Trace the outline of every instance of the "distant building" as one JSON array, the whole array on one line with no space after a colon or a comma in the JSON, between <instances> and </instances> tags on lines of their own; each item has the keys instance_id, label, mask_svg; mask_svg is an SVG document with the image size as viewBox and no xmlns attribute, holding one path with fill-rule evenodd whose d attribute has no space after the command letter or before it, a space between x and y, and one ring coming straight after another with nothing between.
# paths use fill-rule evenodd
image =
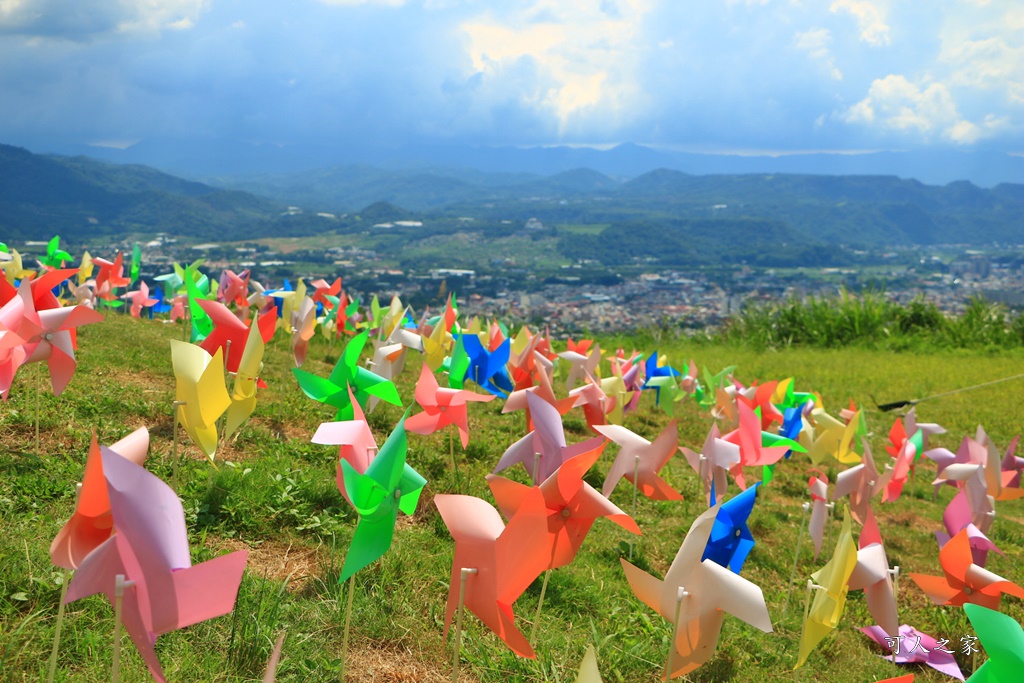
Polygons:
<instances>
[{"instance_id":1,"label":"distant building","mask_svg":"<svg viewBox=\"0 0 1024 683\"><path fill-rule=\"evenodd\" d=\"M525 223L524 228L529 231L533 231L542 230L544 227L543 223L539 220L531 216Z\"/></svg>"}]
</instances>

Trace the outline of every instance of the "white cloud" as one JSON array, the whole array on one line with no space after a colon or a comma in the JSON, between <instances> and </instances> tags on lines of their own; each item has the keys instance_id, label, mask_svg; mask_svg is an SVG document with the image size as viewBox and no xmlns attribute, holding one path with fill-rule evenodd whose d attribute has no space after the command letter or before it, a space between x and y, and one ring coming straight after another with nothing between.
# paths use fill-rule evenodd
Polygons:
<instances>
[{"instance_id":1,"label":"white cloud","mask_svg":"<svg viewBox=\"0 0 1024 683\"><path fill-rule=\"evenodd\" d=\"M153 32L165 30L184 30L193 28L200 15L208 9L210 0L123 0L87 6L82 0L0 0L0 32L20 34L35 38L63 38L78 41L83 41L99 36Z\"/></svg>"},{"instance_id":2,"label":"white cloud","mask_svg":"<svg viewBox=\"0 0 1024 683\"><path fill-rule=\"evenodd\" d=\"M582 116L593 124L612 128L636 109L632 106L642 95L638 83L638 51L648 48L641 31L644 16L650 8L650 0L621 0L568 8L557 0L535 0L519 10L499 16L490 14L463 23L461 29L468 38L468 55L474 71L492 85L507 81L519 90L508 89L508 95L518 98L518 104L555 117L559 136L568 133ZM516 77L524 69L532 69L532 78L526 82Z\"/></svg>"},{"instance_id":3,"label":"white cloud","mask_svg":"<svg viewBox=\"0 0 1024 683\"><path fill-rule=\"evenodd\" d=\"M979 125L960 116L955 100L948 87L944 83L935 82L920 84L913 83L903 76L891 74L872 83L867 96L840 114L839 118L847 123L875 127L881 130L915 134L924 141L945 140L960 144L971 144L1004 130L1008 123L1005 118L988 116Z\"/></svg>"},{"instance_id":4,"label":"white cloud","mask_svg":"<svg viewBox=\"0 0 1024 683\"><path fill-rule=\"evenodd\" d=\"M881 46L890 44L890 27L887 23L886 12L879 5L868 0L835 0L830 7L832 13L847 12L856 18L860 32L861 40L875 46Z\"/></svg>"},{"instance_id":5,"label":"white cloud","mask_svg":"<svg viewBox=\"0 0 1024 683\"><path fill-rule=\"evenodd\" d=\"M802 32L798 32L794 37L793 43L796 48L805 51L813 58L822 62L833 79L842 81L843 75L836 65L835 59L830 50L832 38L830 30L822 28L817 28Z\"/></svg>"},{"instance_id":6,"label":"white cloud","mask_svg":"<svg viewBox=\"0 0 1024 683\"><path fill-rule=\"evenodd\" d=\"M380 5L394 7L399 7L405 4L405 0L317 0L325 5L342 6Z\"/></svg>"}]
</instances>

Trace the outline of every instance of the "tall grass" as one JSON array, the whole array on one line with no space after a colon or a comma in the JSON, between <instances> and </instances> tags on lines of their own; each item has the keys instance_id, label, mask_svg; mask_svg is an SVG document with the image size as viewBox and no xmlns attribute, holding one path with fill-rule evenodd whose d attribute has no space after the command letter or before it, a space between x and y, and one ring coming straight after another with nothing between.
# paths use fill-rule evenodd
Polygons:
<instances>
[{"instance_id":1,"label":"tall grass","mask_svg":"<svg viewBox=\"0 0 1024 683\"><path fill-rule=\"evenodd\" d=\"M842 289L837 296L814 297L748 305L721 329L721 341L757 348L781 348L795 346L834 348L853 346L899 350L921 348L1011 348L1024 346L1024 315L1011 313L1003 305L976 298L972 299L964 312L958 315L945 314L932 302L919 298L905 304L894 302L877 290L854 294Z\"/></svg>"}]
</instances>

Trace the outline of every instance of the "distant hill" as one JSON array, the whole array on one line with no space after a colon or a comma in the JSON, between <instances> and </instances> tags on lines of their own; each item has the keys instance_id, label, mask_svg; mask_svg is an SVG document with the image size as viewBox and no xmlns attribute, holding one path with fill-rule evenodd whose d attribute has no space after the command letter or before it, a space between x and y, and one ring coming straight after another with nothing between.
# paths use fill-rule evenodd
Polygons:
<instances>
[{"instance_id":1,"label":"distant hill","mask_svg":"<svg viewBox=\"0 0 1024 683\"><path fill-rule=\"evenodd\" d=\"M133 232L163 232L199 236L242 237L248 229L273 221L282 209L277 203L240 191L220 189L175 177L146 167L113 165L81 157L74 158L37 155L20 148L0 144L0 231L6 239L41 239L59 233L71 239L81 235L118 235Z\"/></svg>"}]
</instances>

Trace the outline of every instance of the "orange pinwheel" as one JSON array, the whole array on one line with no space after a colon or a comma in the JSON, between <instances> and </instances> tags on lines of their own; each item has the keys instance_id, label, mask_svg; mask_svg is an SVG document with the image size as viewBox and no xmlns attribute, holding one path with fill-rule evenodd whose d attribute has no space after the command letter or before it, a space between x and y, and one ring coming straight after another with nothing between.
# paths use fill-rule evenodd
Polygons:
<instances>
[{"instance_id":1,"label":"orange pinwheel","mask_svg":"<svg viewBox=\"0 0 1024 683\"><path fill-rule=\"evenodd\" d=\"M494 399L494 395L481 395L468 390L445 388L440 388L428 365L424 364L415 391L415 400L425 410L406 419L405 425L407 431L423 435L431 434L449 425L456 425L463 448L468 445L469 437L467 402L488 402Z\"/></svg>"},{"instance_id":2,"label":"orange pinwheel","mask_svg":"<svg viewBox=\"0 0 1024 683\"><path fill-rule=\"evenodd\" d=\"M556 399L548 372L551 367L550 361L534 350L533 355L536 367L540 370L535 373L537 384L513 391L508 397L502 409L502 413L507 413L525 409L527 416L527 429L532 430L534 426L526 394L534 394L553 406L563 417L576 403L576 398L571 396L563 399Z\"/></svg>"},{"instance_id":3,"label":"orange pinwheel","mask_svg":"<svg viewBox=\"0 0 1024 683\"><path fill-rule=\"evenodd\" d=\"M547 567L550 561L549 550L542 541L547 535L547 509L540 489L531 489L506 527L497 510L483 499L464 495L436 495L434 502L455 542L455 547L446 612L444 633L446 637L459 601L460 586L463 569L476 570L465 581L464 605L520 656L531 658L536 656L527 639L514 624L513 603Z\"/></svg>"},{"instance_id":4,"label":"orange pinwheel","mask_svg":"<svg viewBox=\"0 0 1024 683\"><path fill-rule=\"evenodd\" d=\"M550 565L546 568L553 569L564 566L572 562L597 517L606 517L631 533L639 534L640 530L634 520L588 484L581 479L600 456L600 451L591 451L568 460L539 486L547 509L548 546L550 550ZM531 493L533 488L490 473L487 480L499 509L505 517L511 519Z\"/></svg>"},{"instance_id":5,"label":"orange pinwheel","mask_svg":"<svg viewBox=\"0 0 1024 683\"><path fill-rule=\"evenodd\" d=\"M998 611L1001 597L1005 593L1024 599L1024 588L975 564L974 565L968 532L965 528L957 534L940 550L939 559L945 576L939 577L914 573L908 575L937 605L962 605L966 603L978 604Z\"/></svg>"}]
</instances>

